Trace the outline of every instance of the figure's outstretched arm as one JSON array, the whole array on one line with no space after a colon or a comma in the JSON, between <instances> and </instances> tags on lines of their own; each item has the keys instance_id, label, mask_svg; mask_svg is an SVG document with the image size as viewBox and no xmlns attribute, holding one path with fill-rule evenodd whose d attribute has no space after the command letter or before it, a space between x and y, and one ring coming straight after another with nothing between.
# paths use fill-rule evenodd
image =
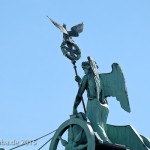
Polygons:
<instances>
[{"instance_id":1,"label":"figure's outstretched arm","mask_svg":"<svg viewBox=\"0 0 150 150\"><path fill-rule=\"evenodd\" d=\"M74 103L73 110L73 114L76 114L77 112L77 108L80 103L82 99L82 96L87 86L88 80L88 76L86 75L82 78L81 83L82 84L80 84L78 92Z\"/></svg>"}]
</instances>

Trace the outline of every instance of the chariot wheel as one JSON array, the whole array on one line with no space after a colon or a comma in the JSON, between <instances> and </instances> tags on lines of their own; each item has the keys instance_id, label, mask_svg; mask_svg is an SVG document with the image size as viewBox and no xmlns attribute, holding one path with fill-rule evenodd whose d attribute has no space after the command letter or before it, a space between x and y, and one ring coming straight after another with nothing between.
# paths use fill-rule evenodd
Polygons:
<instances>
[{"instance_id":1,"label":"chariot wheel","mask_svg":"<svg viewBox=\"0 0 150 150\"><path fill-rule=\"evenodd\" d=\"M57 147L60 140L63 145L63 147L66 143L65 150L69 149L68 150L72 149L71 150L83 149L90 150L95 150L95 137L92 127L91 128L90 124L83 120L78 118L72 118L68 120L61 124L60 126L55 133L50 144L50 146L49 150L57 150ZM73 141L70 145L71 148L69 148L68 149L67 144L69 145L69 142L66 141L61 138L64 133L71 127L72 128L74 126L78 126L80 127L82 131L80 132L84 132L86 139L86 143L83 145L76 145L75 141L74 143Z\"/></svg>"}]
</instances>

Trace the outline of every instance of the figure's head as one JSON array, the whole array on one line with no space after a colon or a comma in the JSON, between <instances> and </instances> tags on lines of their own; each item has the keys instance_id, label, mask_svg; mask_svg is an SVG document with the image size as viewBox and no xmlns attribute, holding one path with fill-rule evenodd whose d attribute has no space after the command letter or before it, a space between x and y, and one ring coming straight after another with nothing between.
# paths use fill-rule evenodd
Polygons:
<instances>
[{"instance_id":1,"label":"figure's head","mask_svg":"<svg viewBox=\"0 0 150 150\"><path fill-rule=\"evenodd\" d=\"M66 24L63 23L63 26L66 30Z\"/></svg>"},{"instance_id":2,"label":"figure's head","mask_svg":"<svg viewBox=\"0 0 150 150\"><path fill-rule=\"evenodd\" d=\"M94 72L95 68L97 71L98 67L97 63L93 60L92 59L89 55L88 60L89 61L86 61L82 62L82 67L86 75L87 74L90 72Z\"/></svg>"},{"instance_id":3,"label":"figure's head","mask_svg":"<svg viewBox=\"0 0 150 150\"><path fill-rule=\"evenodd\" d=\"M86 75L88 73L90 69L90 65L88 61L84 61L83 63L82 61L82 67Z\"/></svg>"}]
</instances>

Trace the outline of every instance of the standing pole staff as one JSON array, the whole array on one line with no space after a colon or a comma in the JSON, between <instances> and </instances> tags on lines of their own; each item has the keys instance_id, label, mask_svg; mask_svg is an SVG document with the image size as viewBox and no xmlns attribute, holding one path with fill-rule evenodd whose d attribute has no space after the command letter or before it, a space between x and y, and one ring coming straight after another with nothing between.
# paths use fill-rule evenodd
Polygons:
<instances>
[{"instance_id":1,"label":"standing pole staff","mask_svg":"<svg viewBox=\"0 0 150 150\"><path fill-rule=\"evenodd\" d=\"M62 53L69 59L70 59L73 65L73 69L74 67L76 77L78 76L76 62L77 61L79 60L81 56L81 52L79 48L74 42L72 38L73 37L78 37L79 35L83 30L83 23L81 23L72 27L71 30L72 31L67 31L66 26L64 23L62 26L47 16L53 24L63 32L63 41L60 47L61 47ZM82 96L82 101L84 112L86 113L85 103L84 102L83 98ZM78 80L78 86L80 86L80 82Z\"/></svg>"}]
</instances>

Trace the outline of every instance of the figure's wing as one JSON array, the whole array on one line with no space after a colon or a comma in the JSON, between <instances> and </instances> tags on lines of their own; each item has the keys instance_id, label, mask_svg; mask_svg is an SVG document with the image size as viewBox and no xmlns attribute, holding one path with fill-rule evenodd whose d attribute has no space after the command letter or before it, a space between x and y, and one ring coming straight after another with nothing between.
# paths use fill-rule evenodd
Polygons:
<instances>
[{"instance_id":1,"label":"figure's wing","mask_svg":"<svg viewBox=\"0 0 150 150\"><path fill-rule=\"evenodd\" d=\"M68 31L69 36L79 37L77 36L79 36L79 32L80 34L83 30L84 23L83 25L83 23L79 23L81 24L76 25L71 28L71 31Z\"/></svg>"},{"instance_id":2,"label":"figure's wing","mask_svg":"<svg viewBox=\"0 0 150 150\"><path fill-rule=\"evenodd\" d=\"M125 83L125 79L121 69L119 65L120 64L114 63L112 65L112 71L110 73L106 73L100 74L100 77L102 89L102 94L103 98L105 98L111 96L116 97L116 98L120 103L121 106L125 111L130 112L131 110L130 111L130 106L128 98L128 95Z\"/></svg>"},{"instance_id":3,"label":"figure's wing","mask_svg":"<svg viewBox=\"0 0 150 150\"><path fill-rule=\"evenodd\" d=\"M63 33L68 35L68 33L66 29L62 26L47 16L53 24L63 32Z\"/></svg>"}]
</instances>

